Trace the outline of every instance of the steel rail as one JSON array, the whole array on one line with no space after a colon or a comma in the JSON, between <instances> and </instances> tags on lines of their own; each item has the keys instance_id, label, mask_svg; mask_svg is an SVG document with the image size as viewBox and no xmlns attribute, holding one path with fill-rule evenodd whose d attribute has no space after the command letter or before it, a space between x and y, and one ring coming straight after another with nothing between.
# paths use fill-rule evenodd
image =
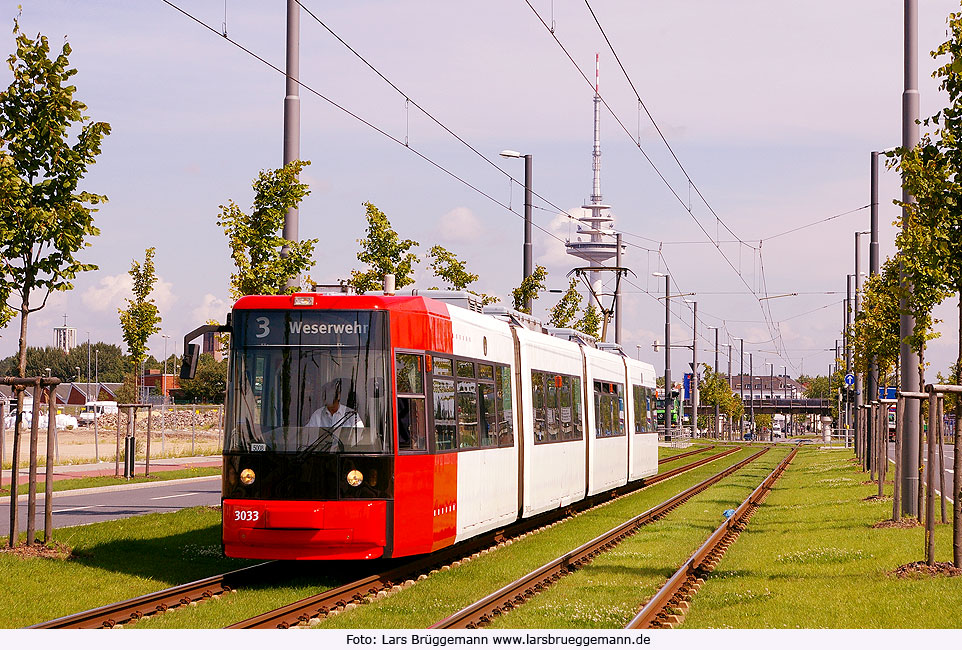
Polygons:
<instances>
[{"instance_id":1,"label":"steel rail","mask_svg":"<svg viewBox=\"0 0 962 650\"><path fill-rule=\"evenodd\" d=\"M748 520L797 453L800 446L796 446L759 485L738 507L733 515L720 525L683 565L669 579L628 624L625 629L646 629L653 626L668 627L680 621L680 617L670 610L675 609L687 610L687 605L682 605L704 581L704 577L712 570L733 540L743 529Z\"/></svg>"},{"instance_id":2,"label":"steel rail","mask_svg":"<svg viewBox=\"0 0 962 650\"><path fill-rule=\"evenodd\" d=\"M349 584L322 592L270 611L233 624L226 629L285 629L325 616L335 609L342 608L349 603L361 604L379 592L427 573L431 569L472 555L506 540L538 529L615 498L665 480L738 451L738 448L731 448L707 458L626 485L583 500L560 511L552 511L521 521L499 530L491 532L396 567L387 572L366 577Z\"/></svg>"},{"instance_id":3,"label":"steel rail","mask_svg":"<svg viewBox=\"0 0 962 650\"><path fill-rule=\"evenodd\" d=\"M562 577L588 563L596 556L612 548L643 526L660 518L695 495L754 461L767 452L771 447L765 447L753 455L686 489L660 504L629 520L575 549L549 562L516 581L500 589L433 625L428 629L472 629L486 625L494 617L514 608Z\"/></svg>"},{"instance_id":4,"label":"steel rail","mask_svg":"<svg viewBox=\"0 0 962 650\"><path fill-rule=\"evenodd\" d=\"M141 596L32 625L27 629L87 629L112 628L132 620L138 620L146 616L164 612L169 609L212 597L267 576L274 568L274 562L265 562L253 566L206 578Z\"/></svg>"},{"instance_id":5,"label":"steel rail","mask_svg":"<svg viewBox=\"0 0 962 650\"><path fill-rule=\"evenodd\" d=\"M675 455L657 460L659 465L683 458L713 449L716 445L709 445Z\"/></svg>"},{"instance_id":6,"label":"steel rail","mask_svg":"<svg viewBox=\"0 0 962 650\"><path fill-rule=\"evenodd\" d=\"M474 553L510 538L550 524L611 499L667 479L738 450L732 449L684 466L656 475L581 501L561 511L545 513L516 524L394 568L324 592L259 616L234 624L230 628L287 628L351 602L359 602L383 589L389 588L428 569ZM275 563L268 562L206 578L141 596L32 625L28 629L85 629L110 628L173 608L209 598L269 576Z\"/></svg>"}]
</instances>

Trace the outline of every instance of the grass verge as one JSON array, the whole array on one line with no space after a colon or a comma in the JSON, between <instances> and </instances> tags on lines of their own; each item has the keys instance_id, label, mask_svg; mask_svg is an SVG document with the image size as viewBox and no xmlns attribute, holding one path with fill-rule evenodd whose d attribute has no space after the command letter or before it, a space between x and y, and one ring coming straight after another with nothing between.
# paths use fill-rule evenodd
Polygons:
<instances>
[{"instance_id":1,"label":"grass verge","mask_svg":"<svg viewBox=\"0 0 962 650\"><path fill-rule=\"evenodd\" d=\"M872 528L873 524L891 517L892 500L865 500L875 494L876 486L863 484L869 479L852 461L852 451L804 448L695 598L684 628L922 628L937 629L962 627L962 578L934 577L911 579L897 579L891 574L898 566L923 559L923 528ZM951 524L936 526L936 561L951 561Z\"/></svg>"},{"instance_id":2,"label":"grass verge","mask_svg":"<svg viewBox=\"0 0 962 650\"><path fill-rule=\"evenodd\" d=\"M254 562L225 559L220 552L220 508L194 507L167 514L154 514L63 529L54 530L54 541L72 548L74 554L67 559L21 558L10 552L0 552L0 586L7 606L0 608L0 627L8 628L25 626L155 591L167 587L242 567Z\"/></svg>"}]
</instances>

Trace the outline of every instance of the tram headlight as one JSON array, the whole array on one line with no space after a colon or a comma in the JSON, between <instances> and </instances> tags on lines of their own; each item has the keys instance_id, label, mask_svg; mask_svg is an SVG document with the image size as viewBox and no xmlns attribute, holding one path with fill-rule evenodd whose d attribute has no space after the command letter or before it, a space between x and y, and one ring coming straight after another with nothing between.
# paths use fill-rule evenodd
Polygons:
<instances>
[{"instance_id":1,"label":"tram headlight","mask_svg":"<svg viewBox=\"0 0 962 650\"><path fill-rule=\"evenodd\" d=\"M361 471L353 469L348 472L346 479L348 483L351 487L358 487L363 481L364 477Z\"/></svg>"},{"instance_id":2,"label":"tram headlight","mask_svg":"<svg viewBox=\"0 0 962 650\"><path fill-rule=\"evenodd\" d=\"M241 471L240 476L240 481L245 485L251 485L255 480L255 473L251 468L246 468Z\"/></svg>"}]
</instances>

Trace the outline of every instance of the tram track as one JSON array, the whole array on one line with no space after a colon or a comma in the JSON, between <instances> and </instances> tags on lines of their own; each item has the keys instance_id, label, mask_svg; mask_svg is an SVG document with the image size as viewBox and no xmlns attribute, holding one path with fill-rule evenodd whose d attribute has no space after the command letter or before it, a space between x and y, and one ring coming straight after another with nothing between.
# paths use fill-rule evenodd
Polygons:
<instances>
[{"instance_id":1,"label":"tram track","mask_svg":"<svg viewBox=\"0 0 962 650\"><path fill-rule=\"evenodd\" d=\"M521 605L529 598L542 591L565 576L587 565L597 556L613 548L646 525L662 517L701 492L753 462L769 451L770 447L765 447L749 457L740 461L644 512L628 520L581 546L543 565L516 581L494 592L433 625L428 629L473 629L485 626L496 617Z\"/></svg>"},{"instance_id":2,"label":"tram track","mask_svg":"<svg viewBox=\"0 0 962 650\"><path fill-rule=\"evenodd\" d=\"M746 526L748 521L796 455L799 448L797 444L792 451L759 485L725 522L724 521L644 606L640 612L627 624L626 629L670 628L682 622L688 610L692 598L718 563L724 554Z\"/></svg>"},{"instance_id":3,"label":"tram track","mask_svg":"<svg viewBox=\"0 0 962 650\"><path fill-rule=\"evenodd\" d=\"M732 447L698 460L593 496L559 510L547 512L428 555L397 563L384 570L231 625L228 629L281 629L309 623L350 606L363 604L383 594L409 585L444 566L453 566L490 551L512 540L555 524L573 516L737 452L740 448ZM269 580L277 562L266 562L260 564L203 579L29 626L33 629L93 629L117 627L182 606L213 599L231 591ZM666 460L679 460L680 454Z\"/></svg>"},{"instance_id":4,"label":"tram track","mask_svg":"<svg viewBox=\"0 0 962 650\"><path fill-rule=\"evenodd\" d=\"M89 629L112 628L153 615L164 613L170 609L217 597L222 594L264 579L273 571L276 562L271 561L190 582L141 596L31 625L26 629Z\"/></svg>"}]
</instances>

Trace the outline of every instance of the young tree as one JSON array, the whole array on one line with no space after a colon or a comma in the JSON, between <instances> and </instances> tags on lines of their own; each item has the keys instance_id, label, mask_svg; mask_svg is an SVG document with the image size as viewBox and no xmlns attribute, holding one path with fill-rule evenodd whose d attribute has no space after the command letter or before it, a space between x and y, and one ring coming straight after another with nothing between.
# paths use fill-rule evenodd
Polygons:
<instances>
[{"instance_id":1,"label":"young tree","mask_svg":"<svg viewBox=\"0 0 962 650\"><path fill-rule=\"evenodd\" d=\"M292 293L301 287L287 285L313 266L314 248L319 239L310 239L299 242L286 241L281 235L287 210L297 207L303 198L309 194L308 186L299 181L299 173L311 162L294 160L280 169L260 172L252 185L255 195L250 215L246 214L231 200L220 208L217 224L223 228L231 250L231 256L236 268L230 279L231 296L235 299L248 295L275 295Z\"/></svg>"},{"instance_id":2,"label":"young tree","mask_svg":"<svg viewBox=\"0 0 962 650\"><path fill-rule=\"evenodd\" d=\"M512 290L513 308L517 311L524 313L530 313L526 306L529 299L533 302L546 287L547 270L539 264L535 269L532 274L524 278L520 286Z\"/></svg>"},{"instance_id":3,"label":"young tree","mask_svg":"<svg viewBox=\"0 0 962 650\"><path fill-rule=\"evenodd\" d=\"M118 309L123 337L128 349L131 371L136 375L147 356L147 341L150 336L160 331L159 324L161 320L157 306L149 296L153 289L157 279L153 259L155 248L147 248L143 265L133 260L129 274L133 281L133 299L127 299L127 309Z\"/></svg>"},{"instance_id":4,"label":"young tree","mask_svg":"<svg viewBox=\"0 0 962 650\"><path fill-rule=\"evenodd\" d=\"M458 259L456 255L439 245L435 245L428 251L429 266L435 276L449 284L449 290L460 291L465 290L469 285L478 280L479 276L468 272L464 261Z\"/></svg>"},{"instance_id":5,"label":"young tree","mask_svg":"<svg viewBox=\"0 0 962 650\"><path fill-rule=\"evenodd\" d=\"M362 250L357 253L357 259L368 266L364 271L352 270L348 283L358 294L379 289L382 285L384 274L394 274L396 288L401 288L414 283L413 266L420 260L411 250L419 245L416 241L408 239L402 240L393 229L386 215L370 202L365 202L367 224L367 238L358 240Z\"/></svg>"},{"instance_id":6,"label":"young tree","mask_svg":"<svg viewBox=\"0 0 962 650\"><path fill-rule=\"evenodd\" d=\"M600 330L602 323L602 317L601 312L597 309L593 303L589 303L585 309L581 318L574 324L574 328L580 331L590 335L596 338L600 337Z\"/></svg>"},{"instance_id":7,"label":"young tree","mask_svg":"<svg viewBox=\"0 0 962 650\"><path fill-rule=\"evenodd\" d=\"M110 131L109 123L92 121L85 113L87 107L74 97L77 88L68 82L77 71L69 66L70 45L65 43L59 55L51 60L48 39L41 34L32 39L21 32L19 22L14 20L16 51L7 58L13 79L8 88L0 94L0 246L0 260L4 261L0 275L0 297L19 296L18 305L4 306L0 318L8 317L14 307L20 314L20 332L18 370L22 377L26 368L28 315L44 307L51 292L73 289L72 281L79 273L96 269L96 265L81 263L74 255L88 244L86 238L100 233L93 223L94 206L106 200L105 196L77 190L78 185L101 151L102 140Z\"/></svg>"},{"instance_id":8,"label":"young tree","mask_svg":"<svg viewBox=\"0 0 962 650\"><path fill-rule=\"evenodd\" d=\"M576 289L578 282L578 278L571 278L569 282L569 287L557 304L549 310L549 323L554 327L558 328L571 327L577 318L578 309L583 299L581 295Z\"/></svg>"},{"instance_id":9,"label":"young tree","mask_svg":"<svg viewBox=\"0 0 962 650\"><path fill-rule=\"evenodd\" d=\"M226 359L216 362L211 354L203 354L199 356L197 372L193 379L180 381L180 392L186 401L209 404L223 403L226 389L228 363Z\"/></svg>"},{"instance_id":10,"label":"young tree","mask_svg":"<svg viewBox=\"0 0 962 650\"><path fill-rule=\"evenodd\" d=\"M923 136L918 146L910 151L898 149L905 187L917 200L917 204L905 206L909 214L909 222L896 241L906 260L906 271L912 282L929 280L947 294L960 293L959 311L962 318L962 205L962 178L959 171L962 167L962 13L951 13L948 18L948 39L932 53L934 57L946 57L933 74L948 97L949 104L923 123L935 132ZM956 453L953 492L954 501L953 560L956 567L962 566L962 458ZM962 403L956 402L955 448L962 448ZM956 368L962 365L962 320L960 320ZM927 544L927 555L931 555L931 544Z\"/></svg>"}]
</instances>

